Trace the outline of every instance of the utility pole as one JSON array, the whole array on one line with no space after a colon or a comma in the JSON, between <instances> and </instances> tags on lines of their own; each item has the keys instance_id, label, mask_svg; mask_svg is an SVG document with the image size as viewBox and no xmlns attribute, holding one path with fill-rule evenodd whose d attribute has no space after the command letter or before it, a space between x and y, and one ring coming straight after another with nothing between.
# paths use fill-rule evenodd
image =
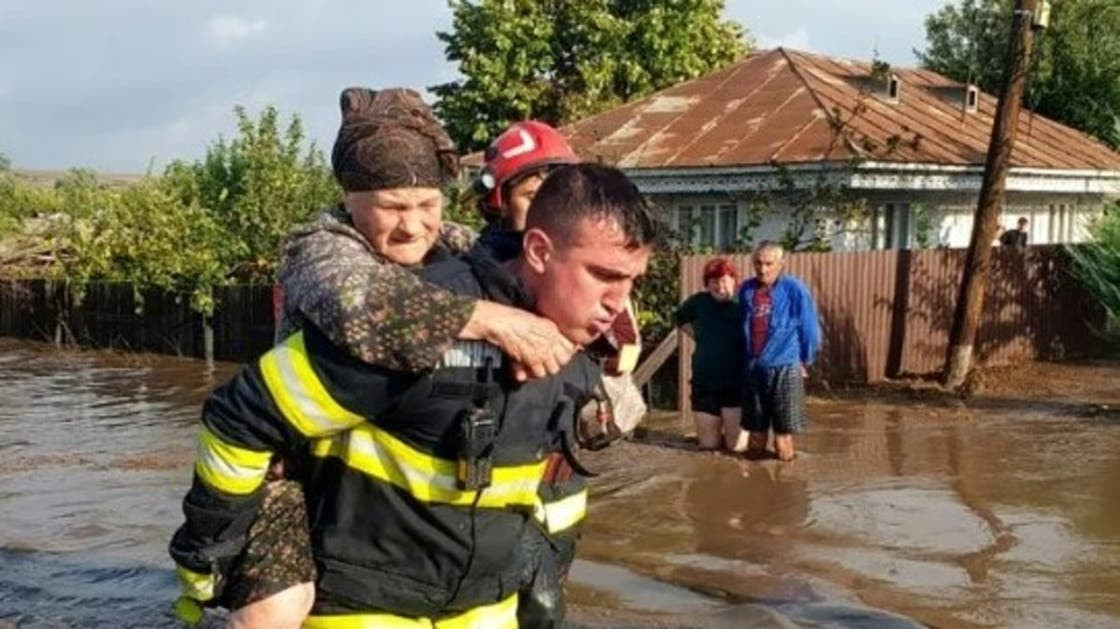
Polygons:
<instances>
[{"instance_id":1,"label":"utility pole","mask_svg":"<svg viewBox=\"0 0 1120 629\"><path fill-rule=\"evenodd\" d=\"M1043 0L1016 0L1007 58L1004 70L1003 83L993 126L982 184L951 331L944 375L944 385L954 388L960 387L971 369L974 349L990 267L993 241L997 236L999 215L1004 202L1006 178L1015 141L1023 93L1030 64L1037 15L1037 25L1043 28L1048 17L1048 4ZM1044 10L1038 11L1039 4L1044 4Z\"/></svg>"}]
</instances>

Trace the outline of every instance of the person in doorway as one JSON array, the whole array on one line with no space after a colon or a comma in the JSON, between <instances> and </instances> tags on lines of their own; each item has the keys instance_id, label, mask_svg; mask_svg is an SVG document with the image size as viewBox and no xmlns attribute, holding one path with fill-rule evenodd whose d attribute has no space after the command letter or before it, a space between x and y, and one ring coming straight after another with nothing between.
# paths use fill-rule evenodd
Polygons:
<instances>
[{"instance_id":1,"label":"person in doorway","mask_svg":"<svg viewBox=\"0 0 1120 629\"><path fill-rule=\"evenodd\" d=\"M200 579L237 557L261 498L264 470L271 452L311 452L305 480L314 560L320 569L314 610L304 627L445 626L514 627L518 622L517 593L526 571L541 556L526 541L582 516L581 501L542 506L538 487L562 480L578 465L568 443L597 431L600 415L584 426L565 419L600 382L595 364L581 352L559 374L522 384L515 381L494 344L462 340L445 353L434 370L419 375L361 363L309 324L214 393L206 403L194 484L184 503L187 522L176 534L170 550L182 570ZM423 270L424 278L457 293L490 298L546 315L576 346L585 346L607 329L648 262L655 227L635 186L616 169L587 163L559 170L542 188L528 220L523 251L517 259L502 265L478 247L465 258L436 261ZM362 213L393 213L372 195Z\"/></svg>"},{"instance_id":2,"label":"person in doorway","mask_svg":"<svg viewBox=\"0 0 1120 629\"><path fill-rule=\"evenodd\" d=\"M703 269L704 290L689 297L675 312L675 321L682 331L695 339L695 348L692 356L691 405L699 447L703 450L725 449L732 452L742 451L746 444L746 437L740 426L742 397L741 376L743 367L741 311L736 298L739 281L735 268L724 258L715 258L706 263Z\"/></svg>"},{"instance_id":3,"label":"person in doorway","mask_svg":"<svg viewBox=\"0 0 1120 629\"><path fill-rule=\"evenodd\" d=\"M1018 248L1022 248L1028 246L1029 236L1029 220L1025 217L1020 217L1017 222L1017 227L1012 229L1008 229L1000 236L999 241L1002 246Z\"/></svg>"},{"instance_id":4,"label":"person in doorway","mask_svg":"<svg viewBox=\"0 0 1120 629\"><path fill-rule=\"evenodd\" d=\"M805 423L804 381L820 347L821 333L816 306L808 290L799 280L783 272L784 250L779 244L763 240L753 252L754 277L743 283L739 293L745 345L745 394L743 412L746 427L749 432L747 457L756 458L764 455L771 430L774 434L774 449L779 459L790 462L795 456L794 435L802 431Z\"/></svg>"}]
</instances>

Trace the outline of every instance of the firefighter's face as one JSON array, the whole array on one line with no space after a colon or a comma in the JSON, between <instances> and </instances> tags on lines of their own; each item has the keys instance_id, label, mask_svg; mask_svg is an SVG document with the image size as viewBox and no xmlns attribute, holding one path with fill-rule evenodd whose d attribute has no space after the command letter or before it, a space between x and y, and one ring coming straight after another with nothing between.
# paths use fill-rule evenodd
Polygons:
<instances>
[{"instance_id":1,"label":"firefighter's face","mask_svg":"<svg viewBox=\"0 0 1120 629\"><path fill-rule=\"evenodd\" d=\"M527 283L539 314L553 321L567 338L577 344L586 345L606 331L623 308L635 280L645 273L651 250L649 246L637 247L627 246L627 240L617 220L610 218L585 218L577 223L570 237L563 242L555 241L538 228L526 231L523 263L530 276Z\"/></svg>"},{"instance_id":2,"label":"firefighter's face","mask_svg":"<svg viewBox=\"0 0 1120 629\"><path fill-rule=\"evenodd\" d=\"M395 188L372 191L347 192L344 201L355 226L369 241L375 250L392 262L403 265L415 265L421 262L438 238L441 225L443 198L442 192L436 188Z\"/></svg>"},{"instance_id":3,"label":"firefighter's face","mask_svg":"<svg viewBox=\"0 0 1120 629\"><path fill-rule=\"evenodd\" d=\"M545 171L530 174L508 188L506 195L505 217L511 229L518 231L524 230L530 204L545 177Z\"/></svg>"}]
</instances>

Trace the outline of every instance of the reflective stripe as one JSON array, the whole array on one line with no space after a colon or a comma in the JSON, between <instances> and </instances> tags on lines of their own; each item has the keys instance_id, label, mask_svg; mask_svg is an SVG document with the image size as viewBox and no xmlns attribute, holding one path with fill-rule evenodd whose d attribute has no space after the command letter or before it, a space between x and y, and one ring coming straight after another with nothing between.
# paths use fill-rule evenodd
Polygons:
<instances>
[{"instance_id":1,"label":"reflective stripe","mask_svg":"<svg viewBox=\"0 0 1120 629\"><path fill-rule=\"evenodd\" d=\"M429 618L412 618L387 614L359 614L316 616L310 616L303 621L302 629L516 629L518 625L516 616L517 606L517 594L491 605L477 607L458 615L434 621Z\"/></svg>"},{"instance_id":2,"label":"reflective stripe","mask_svg":"<svg viewBox=\"0 0 1120 629\"><path fill-rule=\"evenodd\" d=\"M190 570L182 566L176 565L176 572L179 579L183 595L197 601L208 601L214 597L214 578L212 575L197 573Z\"/></svg>"},{"instance_id":3,"label":"reflective stripe","mask_svg":"<svg viewBox=\"0 0 1120 629\"><path fill-rule=\"evenodd\" d=\"M587 511L588 490L586 488L570 496L551 502L539 502L534 517L545 525L550 534L556 534L571 528L585 518Z\"/></svg>"},{"instance_id":4,"label":"reflective stripe","mask_svg":"<svg viewBox=\"0 0 1120 629\"><path fill-rule=\"evenodd\" d=\"M260 360L261 371L269 391L284 417L302 434L309 437L321 437L341 432L364 421L363 417L345 409L331 397L316 375L308 358L303 333L299 331L265 354Z\"/></svg>"},{"instance_id":5,"label":"reflective stripe","mask_svg":"<svg viewBox=\"0 0 1120 629\"><path fill-rule=\"evenodd\" d=\"M422 502L472 505L478 492L459 490L456 484L456 463L431 456L413 448L384 430L367 423L336 437L318 440L312 444L312 453L318 457L332 456L343 460L349 467L403 489ZM521 505L532 507L538 503L537 491L546 463L542 462L524 465L493 467L491 485L482 491L478 499L479 507L502 508L511 505Z\"/></svg>"},{"instance_id":6,"label":"reflective stripe","mask_svg":"<svg viewBox=\"0 0 1120 629\"><path fill-rule=\"evenodd\" d=\"M251 493L263 483L272 453L246 449L224 442L203 425L199 433L196 455L195 470L199 477L208 485L222 492L241 495Z\"/></svg>"}]
</instances>

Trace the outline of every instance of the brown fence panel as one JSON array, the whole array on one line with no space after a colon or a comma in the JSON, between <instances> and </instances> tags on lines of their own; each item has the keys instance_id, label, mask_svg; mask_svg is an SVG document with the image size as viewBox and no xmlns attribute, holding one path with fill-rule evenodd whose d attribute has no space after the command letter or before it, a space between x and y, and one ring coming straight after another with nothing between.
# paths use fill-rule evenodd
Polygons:
<instances>
[{"instance_id":1,"label":"brown fence panel","mask_svg":"<svg viewBox=\"0 0 1120 629\"><path fill-rule=\"evenodd\" d=\"M239 361L262 354L274 344L274 320L272 306L272 285L254 285L224 287L215 290L216 310L212 321L215 339L215 356L216 360Z\"/></svg>"},{"instance_id":2,"label":"brown fence panel","mask_svg":"<svg viewBox=\"0 0 1120 629\"><path fill-rule=\"evenodd\" d=\"M786 270L810 287L820 311L824 341L814 377L826 382L870 382L905 374L926 375L940 371L945 358L953 313L965 256L965 250L934 249L820 253L799 253L788 256ZM1023 360L1055 359L1092 353L1096 349L1092 328L1103 323L1103 311L1069 274L1070 258L1061 244L1020 249L1002 248L994 250L977 351L980 365L1001 365ZM702 289L702 267L713 257L727 257L746 278L752 275L748 255L685 256L681 265L681 300ZM687 410L692 340L683 334L680 339L680 405Z\"/></svg>"},{"instance_id":3,"label":"brown fence panel","mask_svg":"<svg viewBox=\"0 0 1120 629\"><path fill-rule=\"evenodd\" d=\"M130 284L92 282L80 289L67 283L37 280L0 281L0 335L38 340L53 340L87 346L200 357L205 357L203 318L191 310L188 296L151 290L138 294ZM211 321L215 336L214 359L239 362L250 360L267 350L273 343L273 318L271 302L271 286L228 286L215 290L216 309Z\"/></svg>"}]
</instances>

